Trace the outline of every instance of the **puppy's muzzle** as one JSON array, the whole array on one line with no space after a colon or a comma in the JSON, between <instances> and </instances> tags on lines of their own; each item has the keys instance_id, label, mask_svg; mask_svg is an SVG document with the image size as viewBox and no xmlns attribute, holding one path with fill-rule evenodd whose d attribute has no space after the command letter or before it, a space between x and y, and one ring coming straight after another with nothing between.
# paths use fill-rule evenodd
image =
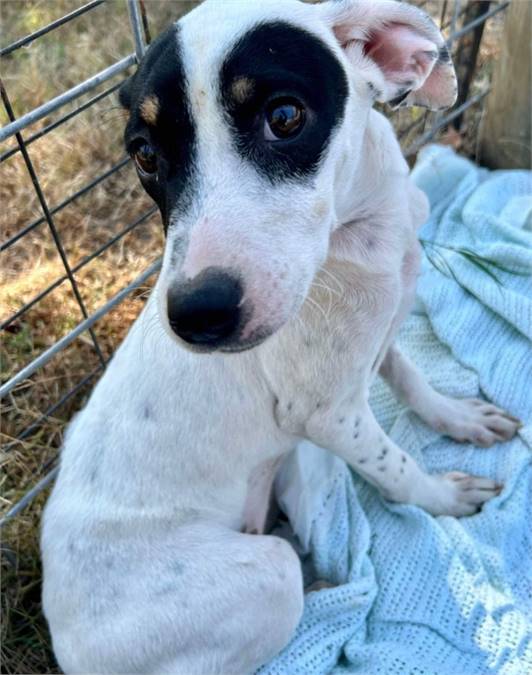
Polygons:
<instances>
[{"instance_id":1,"label":"puppy's muzzle","mask_svg":"<svg viewBox=\"0 0 532 675\"><path fill-rule=\"evenodd\" d=\"M191 280L182 284L171 285L167 294L167 310L169 323L173 331L183 340L189 344L212 349L225 345L235 337L239 329L242 317L241 305L243 293L240 281L229 273L221 269L209 268Z\"/></svg>"}]
</instances>

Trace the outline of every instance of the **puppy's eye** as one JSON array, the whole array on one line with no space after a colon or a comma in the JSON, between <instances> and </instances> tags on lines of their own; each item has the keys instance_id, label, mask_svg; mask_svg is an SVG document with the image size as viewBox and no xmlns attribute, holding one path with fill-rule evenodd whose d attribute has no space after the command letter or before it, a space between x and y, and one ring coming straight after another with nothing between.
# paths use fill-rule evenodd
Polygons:
<instances>
[{"instance_id":1,"label":"puppy's eye","mask_svg":"<svg viewBox=\"0 0 532 675\"><path fill-rule=\"evenodd\" d=\"M296 136L303 127L305 120L305 110L301 103L294 99L278 99L270 104L267 109L265 122L264 133L266 139L271 141L287 139Z\"/></svg>"},{"instance_id":2,"label":"puppy's eye","mask_svg":"<svg viewBox=\"0 0 532 675\"><path fill-rule=\"evenodd\" d=\"M133 156L134 160L139 171L142 175L150 176L156 173L157 169L157 157L153 148L147 143L143 143L135 152Z\"/></svg>"}]
</instances>

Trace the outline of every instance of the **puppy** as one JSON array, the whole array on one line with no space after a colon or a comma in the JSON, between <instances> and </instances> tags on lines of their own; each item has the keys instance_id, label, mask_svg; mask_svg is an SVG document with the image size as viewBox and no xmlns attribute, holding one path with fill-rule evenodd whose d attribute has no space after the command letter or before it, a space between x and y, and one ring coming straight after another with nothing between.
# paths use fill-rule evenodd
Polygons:
<instances>
[{"instance_id":1,"label":"puppy","mask_svg":"<svg viewBox=\"0 0 532 675\"><path fill-rule=\"evenodd\" d=\"M389 0L304 4L295 0L239 1L208 0L156 39L120 97L130 114L124 139L144 187L160 207L166 238L162 271L149 302L66 436L58 479L45 511L42 535L44 574L43 600L57 658L65 673L167 673L188 675L251 673L288 643L302 614L303 592L299 560L285 540L263 534L270 488L279 460L304 437L340 455L389 500L419 505L432 514L470 515L501 489L492 480L455 473L429 476L385 434L368 408L368 388L379 371L427 424L454 438L487 446L513 437L519 422L491 404L474 400L453 401L434 391L411 363L393 346L393 339L413 300L420 255L415 230L427 217L427 198L409 181L408 170L389 122L371 108L376 101L444 108L455 101L456 81L445 43L431 20L416 8Z\"/></svg>"}]
</instances>

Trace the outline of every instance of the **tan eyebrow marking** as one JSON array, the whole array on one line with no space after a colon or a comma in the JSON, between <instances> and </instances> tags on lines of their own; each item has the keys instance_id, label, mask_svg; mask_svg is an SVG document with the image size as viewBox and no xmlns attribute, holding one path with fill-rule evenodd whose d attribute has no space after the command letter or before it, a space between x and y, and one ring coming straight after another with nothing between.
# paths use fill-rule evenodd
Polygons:
<instances>
[{"instance_id":1,"label":"tan eyebrow marking","mask_svg":"<svg viewBox=\"0 0 532 675\"><path fill-rule=\"evenodd\" d=\"M251 96L254 86L254 82L249 78L245 77L241 77L234 80L231 86L231 93L236 103L242 103Z\"/></svg>"},{"instance_id":2,"label":"tan eyebrow marking","mask_svg":"<svg viewBox=\"0 0 532 675\"><path fill-rule=\"evenodd\" d=\"M159 112L160 105L159 100L156 95L150 94L144 98L140 105L140 114L143 120L148 124L152 126L155 126Z\"/></svg>"}]
</instances>

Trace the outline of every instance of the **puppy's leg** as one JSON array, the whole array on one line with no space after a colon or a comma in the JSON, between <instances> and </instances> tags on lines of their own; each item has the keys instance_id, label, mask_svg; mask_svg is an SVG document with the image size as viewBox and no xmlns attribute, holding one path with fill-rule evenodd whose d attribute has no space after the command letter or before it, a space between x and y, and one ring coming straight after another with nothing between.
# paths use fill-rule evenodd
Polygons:
<instances>
[{"instance_id":1,"label":"puppy's leg","mask_svg":"<svg viewBox=\"0 0 532 675\"><path fill-rule=\"evenodd\" d=\"M460 442L471 442L483 447L488 447L497 442L503 442L512 438L521 425L520 421L492 404L476 399L455 399L444 396L433 389L418 368L393 345L388 350L379 371L400 399L408 405L432 428Z\"/></svg>"},{"instance_id":2,"label":"puppy's leg","mask_svg":"<svg viewBox=\"0 0 532 675\"><path fill-rule=\"evenodd\" d=\"M172 516L159 519L150 514L124 521L105 521L105 526L95 525L96 535L104 531L108 537L82 538L71 533L72 551L66 544L61 560L68 559L68 564L49 567L43 598L54 637L54 650L64 673L138 673L154 675L249 675L279 652L292 637L303 611L303 583L300 562L294 550L286 541L274 536L252 536L236 532L220 524L198 521L178 526L172 525Z\"/></svg>"},{"instance_id":3,"label":"puppy's leg","mask_svg":"<svg viewBox=\"0 0 532 675\"><path fill-rule=\"evenodd\" d=\"M424 472L414 460L391 440L379 426L366 402L360 402L355 408L355 414L347 405L316 411L306 424L307 436L315 443L331 450L347 461L351 467L377 488L389 501L417 504L433 515L467 516L477 512L483 503L499 493L501 487L490 479L454 472L442 475L430 475Z\"/></svg>"}]
</instances>

